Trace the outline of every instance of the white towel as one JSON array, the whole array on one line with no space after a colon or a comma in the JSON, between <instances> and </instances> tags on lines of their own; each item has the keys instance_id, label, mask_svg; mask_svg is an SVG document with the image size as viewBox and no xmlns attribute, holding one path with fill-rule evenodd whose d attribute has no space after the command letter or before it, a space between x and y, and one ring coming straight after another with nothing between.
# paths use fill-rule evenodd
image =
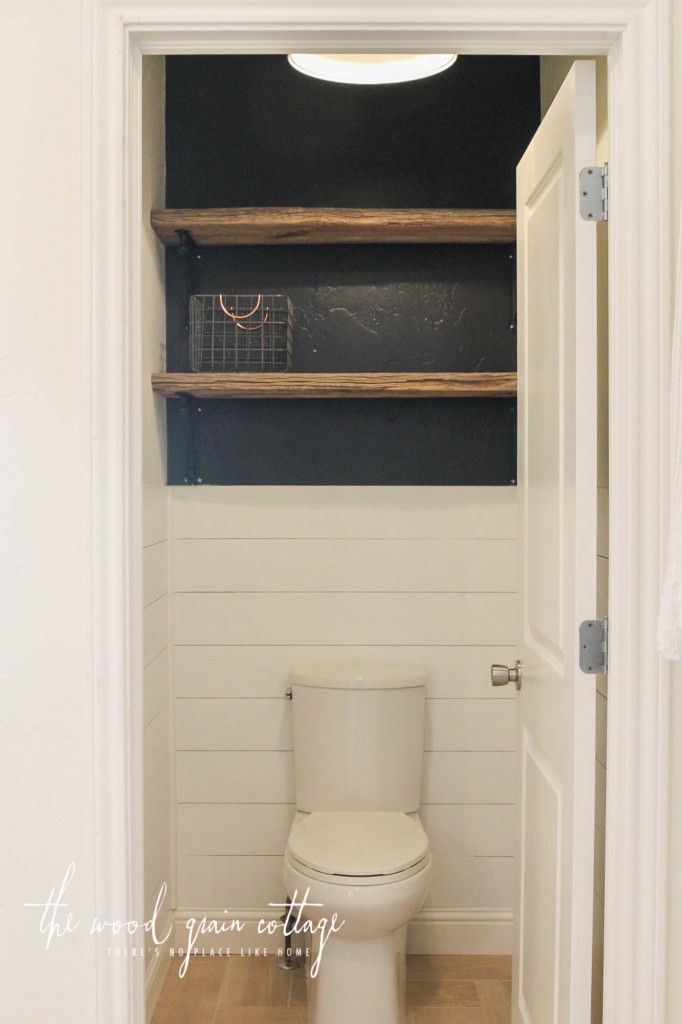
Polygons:
<instances>
[{"instance_id":1,"label":"white towel","mask_svg":"<svg viewBox=\"0 0 682 1024\"><path fill-rule=\"evenodd\" d=\"M676 295L672 343L670 410L670 456L671 478L669 536L666 574L658 620L658 649L670 660L682 660L682 404L681 400L682 382L682 226L681 222L678 246Z\"/></svg>"}]
</instances>

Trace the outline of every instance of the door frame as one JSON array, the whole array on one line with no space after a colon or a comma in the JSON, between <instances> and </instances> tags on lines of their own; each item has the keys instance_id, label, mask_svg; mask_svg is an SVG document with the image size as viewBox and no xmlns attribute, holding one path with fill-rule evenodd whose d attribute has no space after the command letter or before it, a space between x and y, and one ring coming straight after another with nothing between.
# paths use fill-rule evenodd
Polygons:
<instances>
[{"instance_id":1,"label":"door frame","mask_svg":"<svg viewBox=\"0 0 682 1024\"><path fill-rule=\"evenodd\" d=\"M92 847L93 899L97 916L127 919L141 913L143 835L141 777L141 429L139 345L141 202L141 61L144 54L211 53L276 53L305 49L347 51L453 50L462 54L557 54L608 55L610 187L609 349L610 501L610 662L604 1009L604 1024L664 1024L665 998L669 667L656 650L656 622L664 557L668 478L668 401L672 279L669 0L623 0L613 3L481 0L473 4L427 0L416 7L405 0L299 0L284 9L274 0L163 0L88 0L84 5L84 175L86 194L82 230L85 277L83 348L85 354L83 456L91 501L82 511L86 532L91 631L85 669L86 714L93 743L94 834ZM134 960L116 961L103 949L96 954L96 1024L143 1024L143 977Z\"/></svg>"}]
</instances>

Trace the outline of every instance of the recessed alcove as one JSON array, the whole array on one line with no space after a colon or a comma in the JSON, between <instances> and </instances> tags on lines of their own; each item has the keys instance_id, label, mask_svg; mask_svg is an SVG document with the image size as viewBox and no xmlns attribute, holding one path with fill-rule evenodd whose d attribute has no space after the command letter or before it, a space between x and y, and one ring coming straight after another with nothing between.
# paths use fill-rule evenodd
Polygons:
<instances>
[{"instance_id":1,"label":"recessed alcove","mask_svg":"<svg viewBox=\"0 0 682 1024\"><path fill-rule=\"evenodd\" d=\"M173 678L169 701L147 724L150 751L170 728L174 793L160 797L149 782L158 821L172 821L173 918L178 943L191 916L231 911L253 929L271 899L281 899L281 856L293 810L291 731L283 695L291 665L320 658L405 660L426 665L429 675L422 820L436 852L434 883L425 910L409 929L411 952L509 952L511 939L514 791L514 694L490 690L490 662L514 663L516 626L516 357L514 166L540 120L537 58L460 58L456 80L372 95L347 97L345 90L293 82L284 57L166 59L166 190L144 210L164 243L166 335L165 365L153 366L157 414L167 416L169 517L163 521L164 496L155 492L157 530L144 550L151 574L160 573L160 548L168 550L167 591L150 589L146 631L153 638L165 606L171 610L167 647L151 647L145 685L154 694L165 671ZM295 312L291 370L279 374L217 375L190 372L187 329L189 295L262 291L289 295ZM150 833L149 881L166 877L159 841L165 824Z\"/></svg>"}]
</instances>

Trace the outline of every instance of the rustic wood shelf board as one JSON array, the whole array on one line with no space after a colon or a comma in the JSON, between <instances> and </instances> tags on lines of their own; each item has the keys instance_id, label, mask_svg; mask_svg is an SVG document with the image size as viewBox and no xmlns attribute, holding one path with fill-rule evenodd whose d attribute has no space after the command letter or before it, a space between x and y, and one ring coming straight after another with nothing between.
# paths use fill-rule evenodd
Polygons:
<instances>
[{"instance_id":1,"label":"rustic wood shelf board","mask_svg":"<svg viewBox=\"0 0 682 1024\"><path fill-rule=\"evenodd\" d=\"M390 243L439 243L494 244L514 243L516 235L516 218L513 210L467 209L376 209L277 207L155 210L151 215L151 223L159 238L168 246L179 245L185 231L198 246Z\"/></svg>"},{"instance_id":2,"label":"rustic wood shelf board","mask_svg":"<svg viewBox=\"0 0 682 1024\"><path fill-rule=\"evenodd\" d=\"M168 398L176 398L187 395L203 399L244 399L359 398L459 398L478 397L501 398L516 396L517 378L515 373L284 373L161 373L152 375L152 387L155 392Z\"/></svg>"}]
</instances>

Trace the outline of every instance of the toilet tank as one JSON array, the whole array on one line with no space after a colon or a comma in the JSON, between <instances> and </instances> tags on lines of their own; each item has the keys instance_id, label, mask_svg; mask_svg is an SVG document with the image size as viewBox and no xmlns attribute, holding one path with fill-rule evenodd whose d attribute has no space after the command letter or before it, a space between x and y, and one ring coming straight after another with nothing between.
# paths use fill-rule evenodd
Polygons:
<instances>
[{"instance_id":1,"label":"toilet tank","mask_svg":"<svg viewBox=\"0 0 682 1024\"><path fill-rule=\"evenodd\" d=\"M386 663L337 663L314 664L294 669L291 674L296 796L297 809L308 812L323 810L382 810L408 813L418 810L420 802L424 737L426 672L415 666Z\"/></svg>"}]
</instances>

